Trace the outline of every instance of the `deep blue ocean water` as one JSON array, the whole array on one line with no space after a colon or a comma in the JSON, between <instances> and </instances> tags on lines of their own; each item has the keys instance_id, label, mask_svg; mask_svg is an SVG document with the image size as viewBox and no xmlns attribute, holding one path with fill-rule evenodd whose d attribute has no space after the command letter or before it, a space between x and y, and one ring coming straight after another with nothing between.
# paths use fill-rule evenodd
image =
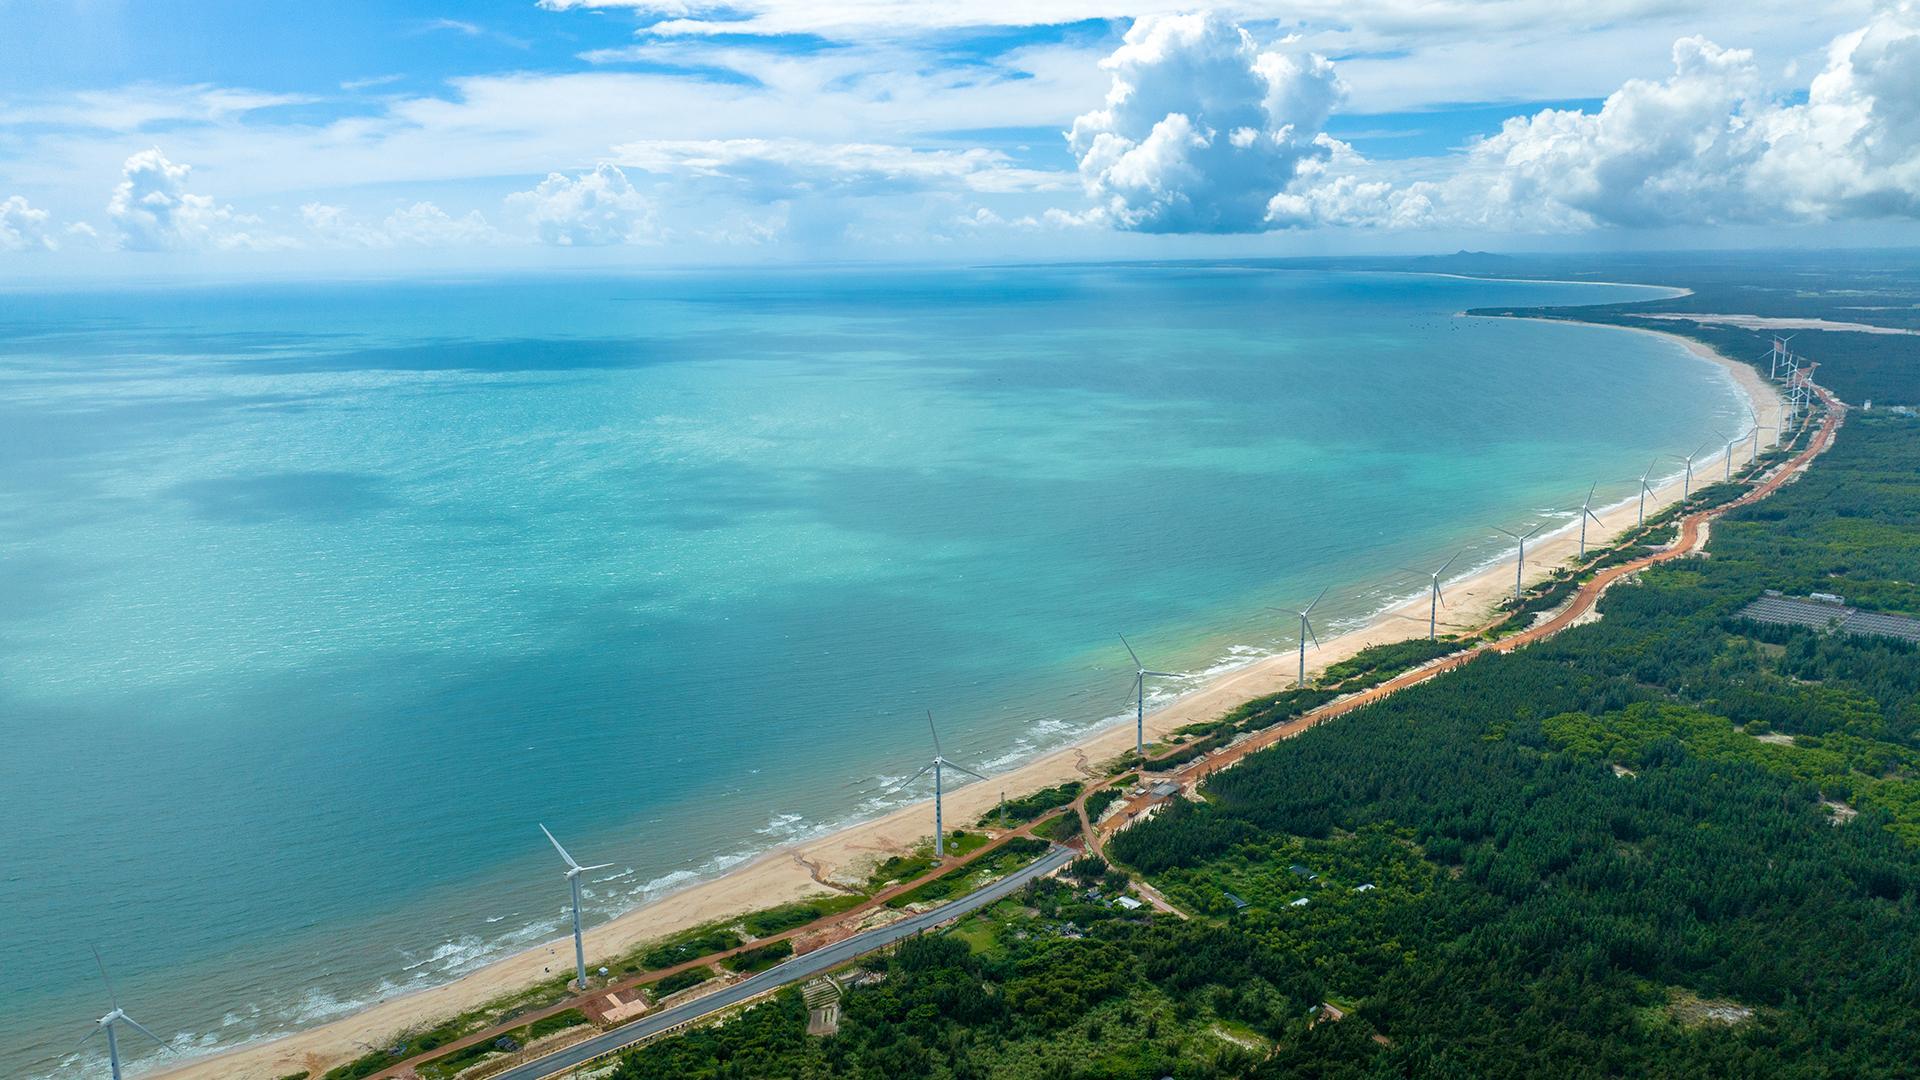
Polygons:
<instances>
[{"instance_id":1,"label":"deep blue ocean water","mask_svg":"<svg viewBox=\"0 0 1920 1080\"><path fill-rule=\"evenodd\" d=\"M1131 675L1115 635L1126 631L1151 665L1185 672L1292 645L1286 620L1265 610L1330 587L1323 632L1417 588L1392 568L1502 548L1491 527L1568 515L1596 479L1603 497L1625 498L1654 454L1684 453L1746 414L1728 377L1667 341L1597 328L1454 317L1473 305L1611 302L1661 290L1390 275L1113 267L674 275L0 293L0 815L0 1075L48 1074L105 1008L87 945L107 953L129 1011L189 1050L320 1020L392 990L434 983L560 931L567 892L535 821L545 821L582 858L619 864L590 887L594 921L777 844L898 803L885 789L928 756L923 711L936 712L951 757L1000 770L1120 715Z\"/></svg>"}]
</instances>

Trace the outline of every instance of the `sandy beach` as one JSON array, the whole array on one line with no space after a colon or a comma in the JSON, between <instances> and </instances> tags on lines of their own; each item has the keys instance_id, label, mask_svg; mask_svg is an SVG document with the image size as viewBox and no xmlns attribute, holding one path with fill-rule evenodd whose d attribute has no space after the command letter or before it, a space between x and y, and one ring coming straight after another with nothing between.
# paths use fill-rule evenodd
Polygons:
<instances>
[{"instance_id":1,"label":"sandy beach","mask_svg":"<svg viewBox=\"0 0 1920 1080\"><path fill-rule=\"evenodd\" d=\"M635 946L694 925L824 892L808 864L829 879L859 880L876 859L909 849L931 832L932 806L922 802L822 837L771 852L716 879L693 885L586 932L588 961L631 951ZM183 1063L154 1075L172 1078L231 1078L273 1080L306 1069L315 1076L404 1030L433 1022L518 990L571 966L571 942L553 941L515 955L447 985L386 1000L351 1015L311 1029ZM1094 766L1132 748L1133 733L1129 724L1102 727L1076 744L1041 756L1005 773L947 794L946 811L950 822L971 822L992 807L1003 791L1011 796L1090 774ZM1145 721L1150 738L1190 723L1212 719L1247 700L1289 687L1294 681L1296 657L1289 651L1227 671L1150 713ZM1507 560L1444 583L1448 606L1441 608L1442 632L1481 625L1513 589L1513 562ZM1328 639L1308 654L1309 675L1370 645L1424 635L1428 601L1422 596L1360 628ZM1617 332L1658 334L1685 345L1694 355L1725 368L1747 396L1760 422L1779 428L1779 395L1755 370L1687 339L1639 328L1606 327ZM1528 543L1527 579L1543 577L1575 556L1578 544L1578 522L1569 523ZM1636 502L1630 499L1598 512L1604 527L1589 527L1588 544L1597 546L1636 522ZM1723 476L1722 453L1695 464L1696 481L1703 487ZM1664 507L1680 496L1677 480L1659 489L1656 505ZM1736 446L1736 461L1744 461L1749 442Z\"/></svg>"}]
</instances>

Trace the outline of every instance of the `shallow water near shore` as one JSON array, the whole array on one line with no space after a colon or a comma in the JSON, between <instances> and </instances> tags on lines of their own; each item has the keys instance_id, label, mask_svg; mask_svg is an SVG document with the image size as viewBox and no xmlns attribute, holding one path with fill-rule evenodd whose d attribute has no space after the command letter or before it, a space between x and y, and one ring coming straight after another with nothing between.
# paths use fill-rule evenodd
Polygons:
<instances>
[{"instance_id":1,"label":"shallow water near shore","mask_svg":"<svg viewBox=\"0 0 1920 1080\"><path fill-rule=\"evenodd\" d=\"M1454 317L1470 306L1623 301L1663 289L1235 269L1082 267L207 287L0 297L0 808L12 822L0 892L0 1075L52 1074L105 1006L87 947L98 941L131 1012L187 1052L327 1018L395 989L432 984L560 932L567 892L538 821L585 861L616 863L587 892L594 922L770 847L921 796L887 791L930 755L924 712L934 711L948 755L990 773L1119 716L1131 682L1122 631L1150 666L1189 673L1292 645L1293 619L1270 611L1330 590L1317 613L1323 637L1419 587L1396 568L1492 558L1508 544L1492 529L1567 518L1596 480L1601 501L1628 497L1649 460L1743 428L1746 410L1727 375L1668 340L1589 327Z\"/></svg>"}]
</instances>

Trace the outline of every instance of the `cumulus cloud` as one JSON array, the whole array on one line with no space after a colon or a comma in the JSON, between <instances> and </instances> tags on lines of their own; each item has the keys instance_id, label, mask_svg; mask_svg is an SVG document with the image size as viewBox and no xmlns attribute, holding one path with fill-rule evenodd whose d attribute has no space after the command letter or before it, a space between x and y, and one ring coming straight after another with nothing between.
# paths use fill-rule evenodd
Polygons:
<instances>
[{"instance_id":1,"label":"cumulus cloud","mask_svg":"<svg viewBox=\"0 0 1920 1080\"><path fill-rule=\"evenodd\" d=\"M1274 214L1292 224L1424 226L1543 232L1612 227L1796 223L1920 215L1920 11L1911 2L1881 8L1867 26L1834 39L1803 103L1769 91L1751 51L1720 47L1701 37L1683 37L1672 46L1672 75L1662 80L1630 80L1608 96L1599 111L1550 110L1507 120L1498 133L1471 146L1439 179L1399 185L1363 178L1369 167L1352 154L1291 194L1275 199Z\"/></svg>"},{"instance_id":2,"label":"cumulus cloud","mask_svg":"<svg viewBox=\"0 0 1920 1080\"><path fill-rule=\"evenodd\" d=\"M533 189L508 196L508 204L524 212L542 242L560 246L599 246L627 243L646 243L656 238L652 203L633 186L619 167L605 163L575 177L554 172Z\"/></svg>"},{"instance_id":3,"label":"cumulus cloud","mask_svg":"<svg viewBox=\"0 0 1920 1080\"><path fill-rule=\"evenodd\" d=\"M1210 13L1141 18L1132 25L1119 48L1101 64L1112 76L1105 108L1077 116L1068 139L1086 189L1113 226L1135 231L1231 233L1269 229L1268 204L1293 183L1307 164L1325 159L1332 152L1319 130L1343 92L1329 61L1315 54L1260 49L1249 32Z\"/></svg>"},{"instance_id":4,"label":"cumulus cloud","mask_svg":"<svg viewBox=\"0 0 1920 1080\"><path fill-rule=\"evenodd\" d=\"M54 250L58 245L48 229L49 216L46 211L32 207L23 196L14 195L0 201L0 251Z\"/></svg>"},{"instance_id":5,"label":"cumulus cloud","mask_svg":"<svg viewBox=\"0 0 1920 1080\"><path fill-rule=\"evenodd\" d=\"M230 206L219 205L210 197L185 190L191 167L170 161L157 147L127 157L123 167L123 177L108 202L107 213L116 230L120 246L134 250L152 251L215 248L229 250L281 246L275 239L256 237L244 228L258 221L235 213Z\"/></svg>"}]
</instances>

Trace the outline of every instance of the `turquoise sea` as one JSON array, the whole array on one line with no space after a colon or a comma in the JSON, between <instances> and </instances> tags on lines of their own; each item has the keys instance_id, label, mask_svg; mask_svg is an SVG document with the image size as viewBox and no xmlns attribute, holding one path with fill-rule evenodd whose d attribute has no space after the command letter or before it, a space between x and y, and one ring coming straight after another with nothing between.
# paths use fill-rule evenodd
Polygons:
<instances>
[{"instance_id":1,"label":"turquoise sea","mask_svg":"<svg viewBox=\"0 0 1920 1080\"><path fill-rule=\"evenodd\" d=\"M1327 587L1325 632L1418 588L1392 568L1497 555L1507 527L1568 514L1597 479L1602 497L1625 498L1653 455L1683 453L1746 415L1728 376L1664 340L1596 328L1454 317L1473 305L1618 301L1663 290L1221 267L1098 266L925 271L751 272L0 293L0 1008L0 1076L74 1075L73 1046L107 1005L87 948L100 945L131 1013L190 1052L316 1022L395 990L432 984L560 932L567 890L535 822L545 821L584 861L617 863L589 886L593 922L765 849L912 798L885 792L929 755L923 712L939 716L948 755L991 773L1119 716L1131 681L1116 634L1125 631L1150 665L1190 673L1293 644L1286 620L1265 610Z\"/></svg>"}]
</instances>

